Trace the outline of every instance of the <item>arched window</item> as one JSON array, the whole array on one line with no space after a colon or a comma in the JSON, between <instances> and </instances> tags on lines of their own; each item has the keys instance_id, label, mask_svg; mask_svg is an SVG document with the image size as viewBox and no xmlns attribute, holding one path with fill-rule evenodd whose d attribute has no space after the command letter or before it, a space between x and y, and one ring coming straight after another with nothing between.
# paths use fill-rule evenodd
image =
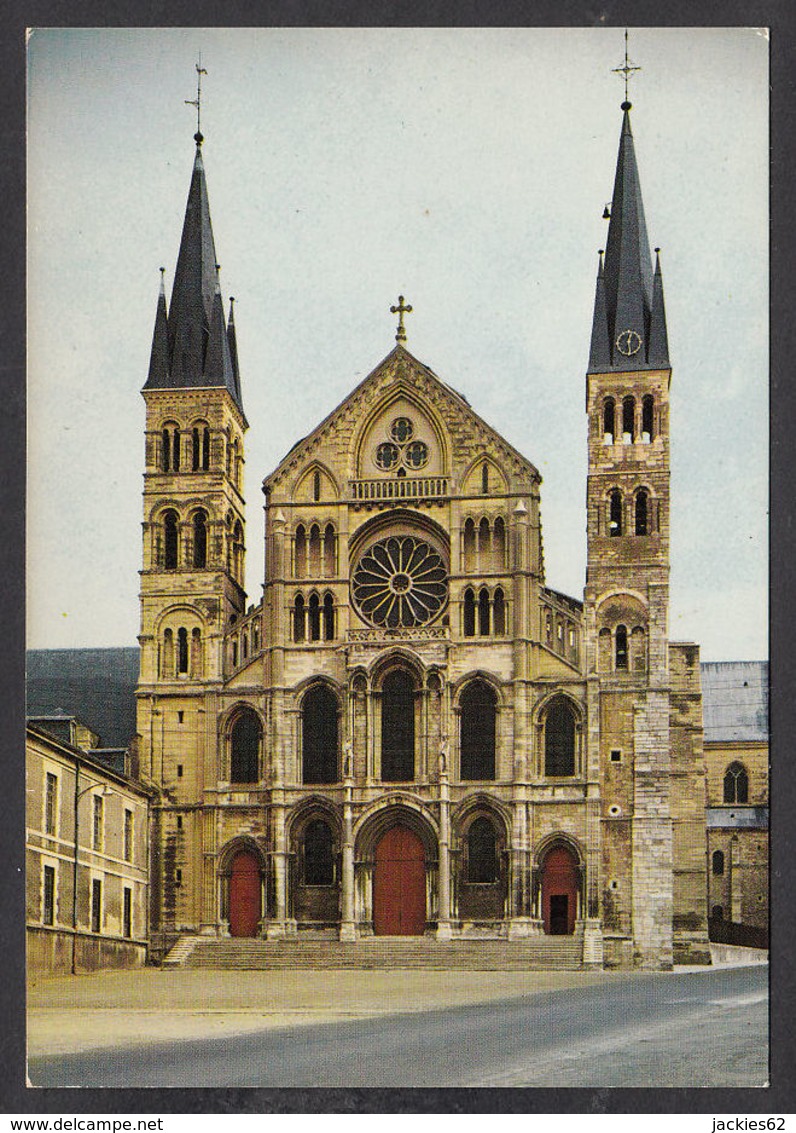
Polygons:
<instances>
[{"instance_id":1,"label":"arched window","mask_svg":"<svg viewBox=\"0 0 796 1133\"><path fill-rule=\"evenodd\" d=\"M168 510L163 517L164 539L164 569L177 569L178 563L178 517L176 511Z\"/></svg>"},{"instance_id":2,"label":"arched window","mask_svg":"<svg viewBox=\"0 0 796 1133\"><path fill-rule=\"evenodd\" d=\"M501 572L505 569L506 537L505 532L505 523L503 517L499 516L495 519L493 531L493 566L496 571Z\"/></svg>"},{"instance_id":3,"label":"arched window","mask_svg":"<svg viewBox=\"0 0 796 1133\"><path fill-rule=\"evenodd\" d=\"M392 782L410 781L414 778L415 723L414 708L414 686L411 676L402 669L391 671L385 678L382 689L381 710L381 776L383 781Z\"/></svg>"},{"instance_id":4,"label":"arched window","mask_svg":"<svg viewBox=\"0 0 796 1133\"><path fill-rule=\"evenodd\" d=\"M313 524L310 529L309 538L309 573L311 578L318 578L321 571L321 543L320 528L318 524Z\"/></svg>"},{"instance_id":5,"label":"arched window","mask_svg":"<svg viewBox=\"0 0 796 1133\"><path fill-rule=\"evenodd\" d=\"M321 621L320 602L317 593L313 593L310 597L308 606L309 620L309 641L319 641L321 637Z\"/></svg>"},{"instance_id":6,"label":"arched window","mask_svg":"<svg viewBox=\"0 0 796 1133\"><path fill-rule=\"evenodd\" d=\"M627 629L623 624L616 627L615 640L615 668L618 670L628 670L628 648Z\"/></svg>"},{"instance_id":7,"label":"arched window","mask_svg":"<svg viewBox=\"0 0 796 1133\"><path fill-rule=\"evenodd\" d=\"M303 524L299 524L296 529L295 534L295 576L303 579L306 575L307 556L306 537L306 532Z\"/></svg>"},{"instance_id":8,"label":"arched window","mask_svg":"<svg viewBox=\"0 0 796 1133\"><path fill-rule=\"evenodd\" d=\"M193 520L193 567L200 569L205 568L207 564L207 517L204 511L200 510L195 513Z\"/></svg>"},{"instance_id":9,"label":"arched window","mask_svg":"<svg viewBox=\"0 0 796 1133\"><path fill-rule=\"evenodd\" d=\"M193 628L191 636L190 671L193 678L200 678L203 674L203 664L202 649L201 632L199 628Z\"/></svg>"},{"instance_id":10,"label":"arched window","mask_svg":"<svg viewBox=\"0 0 796 1133\"><path fill-rule=\"evenodd\" d=\"M336 535L334 526L330 523L325 527L323 539L324 574L326 578L334 578L336 571Z\"/></svg>"},{"instance_id":11,"label":"arched window","mask_svg":"<svg viewBox=\"0 0 796 1133\"><path fill-rule=\"evenodd\" d=\"M308 886L325 886L332 885L334 881L334 864L332 834L328 824L320 819L311 821L307 826L304 835L304 879L304 884Z\"/></svg>"},{"instance_id":12,"label":"arched window","mask_svg":"<svg viewBox=\"0 0 796 1133\"><path fill-rule=\"evenodd\" d=\"M632 666L632 670L636 672L645 672L647 665L646 632L642 626L634 626L630 636L630 663L628 667Z\"/></svg>"},{"instance_id":13,"label":"arched window","mask_svg":"<svg viewBox=\"0 0 796 1133\"><path fill-rule=\"evenodd\" d=\"M720 850L715 850L712 855L712 872L714 876L723 876L725 867L725 860L724 853Z\"/></svg>"},{"instance_id":14,"label":"arched window","mask_svg":"<svg viewBox=\"0 0 796 1133\"><path fill-rule=\"evenodd\" d=\"M490 601L488 589L484 587L479 591L478 608L478 631L481 636L485 636L489 635L490 629Z\"/></svg>"},{"instance_id":15,"label":"arched window","mask_svg":"<svg viewBox=\"0 0 796 1133\"><path fill-rule=\"evenodd\" d=\"M172 432L171 459L171 470L177 472L180 468L180 431L178 427L175 427Z\"/></svg>"},{"instance_id":16,"label":"arched window","mask_svg":"<svg viewBox=\"0 0 796 1133\"><path fill-rule=\"evenodd\" d=\"M651 442L654 438L654 400L653 396L648 394L643 397L642 404L642 441L647 442Z\"/></svg>"},{"instance_id":17,"label":"arched window","mask_svg":"<svg viewBox=\"0 0 796 1133\"><path fill-rule=\"evenodd\" d=\"M465 780L495 780L496 721L497 697L492 687L482 680L474 680L463 690L460 701L460 779Z\"/></svg>"},{"instance_id":18,"label":"arched window","mask_svg":"<svg viewBox=\"0 0 796 1133\"><path fill-rule=\"evenodd\" d=\"M644 489L640 489L637 493L635 499L635 536L645 536L649 534L649 499L648 492Z\"/></svg>"},{"instance_id":19,"label":"arched window","mask_svg":"<svg viewBox=\"0 0 796 1133\"><path fill-rule=\"evenodd\" d=\"M244 544L243 543L243 530L242 525L239 520L235 525L233 535L233 573L235 578L238 582L242 582Z\"/></svg>"},{"instance_id":20,"label":"arched window","mask_svg":"<svg viewBox=\"0 0 796 1133\"><path fill-rule=\"evenodd\" d=\"M177 672L180 674L187 674L189 666L188 636L186 628L179 628L177 636Z\"/></svg>"},{"instance_id":21,"label":"arched window","mask_svg":"<svg viewBox=\"0 0 796 1133\"><path fill-rule=\"evenodd\" d=\"M320 472L316 470L313 475L313 498L316 502L320 500L321 490L321 481Z\"/></svg>"},{"instance_id":22,"label":"arched window","mask_svg":"<svg viewBox=\"0 0 796 1133\"><path fill-rule=\"evenodd\" d=\"M610 671L612 662L611 635L610 629L604 627L599 630L598 645L598 667L599 671L604 672Z\"/></svg>"},{"instance_id":23,"label":"arched window","mask_svg":"<svg viewBox=\"0 0 796 1133\"><path fill-rule=\"evenodd\" d=\"M622 408L622 421L623 443L633 443L635 439L635 400L632 396L628 396L623 399Z\"/></svg>"},{"instance_id":24,"label":"arched window","mask_svg":"<svg viewBox=\"0 0 796 1133\"><path fill-rule=\"evenodd\" d=\"M494 592L493 605L493 631L496 636L500 636L504 635L506 631L505 624L505 601L503 589L498 586Z\"/></svg>"},{"instance_id":25,"label":"arched window","mask_svg":"<svg viewBox=\"0 0 796 1133\"><path fill-rule=\"evenodd\" d=\"M172 446L171 437L171 432L169 428L163 428L161 435L161 470L168 473L171 469Z\"/></svg>"},{"instance_id":26,"label":"arched window","mask_svg":"<svg viewBox=\"0 0 796 1133\"><path fill-rule=\"evenodd\" d=\"M570 776L575 774L575 719L571 708L564 698L558 697L552 702L547 711L545 719L545 775L549 777Z\"/></svg>"},{"instance_id":27,"label":"arched window","mask_svg":"<svg viewBox=\"0 0 796 1133\"><path fill-rule=\"evenodd\" d=\"M161 660L161 676L168 678L174 676L174 641L172 629L168 628L164 630L163 649Z\"/></svg>"},{"instance_id":28,"label":"arched window","mask_svg":"<svg viewBox=\"0 0 796 1133\"><path fill-rule=\"evenodd\" d=\"M605 444L613 444L615 441L615 400L610 397L605 399L603 410L603 439Z\"/></svg>"},{"instance_id":29,"label":"arched window","mask_svg":"<svg viewBox=\"0 0 796 1133\"><path fill-rule=\"evenodd\" d=\"M194 427L192 431L192 471L199 471L201 464L201 436L199 427Z\"/></svg>"},{"instance_id":30,"label":"arched window","mask_svg":"<svg viewBox=\"0 0 796 1133\"><path fill-rule=\"evenodd\" d=\"M259 778L259 765L262 731L259 719L253 711L247 709L242 711L233 724L230 736L230 782L235 783L256 783Z\"/></svg>"},{"instance_id":31,"label":"arched window","mask_svg":"<svg viewBox=\"0 0 796 1133\"><path fill-rule=\"evenodd\" d=\"M248 656L248 645L249 641L248 636L245 632L242 636L242 656L243 660L246 660Z\"/></svg>"},{"instance_id":32,"label":"arched window","mask_svg":"<svg viewBox=\"0 0 796 1133\"><path fill-rule=\"evenodd\" d=\"M237 638L232 643L232 664L233 668L237 667L238 663L239 655L239 648Z\"/></svg>"},{"instance_id":33,"label":"arched window","mask_svg":"<svg viewBox=\"0 0 796 1133\"><path fill-rule=\"evenodd\" d=\"M293 609L293 638L295 642L303 642L305 639L306 628L305 627L306 619L305 602L303 596L300 594L296 596Z\"/></svg>"},{"instance_id":34,"label":"arched window","mask_svg":"<svg viewBox=\"0 0 796 1133\"><path fill-rule=\"evenodd\" d=\"M723 906L719 905L714 905L712 908L711 915L712 919L717 920L723 920Z\"/></svg>"},{"instance_id":35,"label":"arched window","mask_svg":"<svg viewBox=\"0 0 796 1133\"><path fill-rule=\"evenodd\" d=\"M464 594L463 617L463 635L470 637L475 635L475 597L472 589L468 588Z\"/></svg>"},{"instance_id":36,"label":"arched window","mask_svg":"<svg viewBox=\"0 0 796 1133\"><path fill-rule=\"evenodd\" d=\"M209 470L210 464L210 432L209 428L205 426L202 430L202 460L201 465L203 470Z\"/></svg>"},{"instance_id":37,"label":"arched window","mask_svg":"<svg viewBox=\"0 0 796 1133\"><path fill-rule=\"evenodd\" d=\"M199 425L194 427L192 431L192 467L193 471L201 470L205 471L209 469L210 459L210 432L208 427Z\"/></svg>"},{"instance_id":38,"label":"arched window","mask_svg":"<svg viewBox=\"0 0 796 1133\"><path fill-rule=\"evenodd\" d=\"M489 468L488 463L484 462L481 472L481 489L483 494L488 494L489 490Z\"/></svg>"},{"instance_id":39,"label":"arched window","mask_svg":"<svg viewBox=\"0 0 796 1133\"><path fill-rule=\"evenodd\" d=\"M253 652L257 652L259 650L260 642L260 634L259 625L255 622L252 632L252 648Z\"/></svg>"},{"instance_id":40,"label":"arched window","mask_svg":"<svg viewBox=\"0 0 796 1133\"><path fill-rule=\"evenodd\" d=\"M614 489L610 492L609 501L609 536L622 536L622 495L619 489Z\"/></svg>"},{"instance_id":41,"label":"arched window","mask_svg":"<svg viewBox=\"0 0 796 1133\"><path fill-rule=\"evenodd\" d=\"M738 762L732 762L725 771L723 797L725 803L735 803L744 804L748 802L749 784L748 774L744 766Z\"/></svg>"},{"instance_id":42,"label":"arched window","mask_svg":"<svg viewBox=\"0 0 796 1133\"><path fill-rule=\"evenodd\" d=\"M464 571L468 573L475 569L475 525L473 519L469 518L465 521L463 537L464 563Z\"/></svg>"},{"instance_id":43,"label":"arched window","mask_svg":"<svg viewBox=\"0 0 796 1133\"><path fill-rule=\"evenodd\" d=\"M491 533L489 520L485 517L480 520L478 531L478 545L481 567L484 570L488 569L489 558L491 546Z\"/></svg>"},{"instance_id":44,"label":"arched window","mask_svg":"<svg viewBox=\"0 0 796 1133\"><path fill-rule=\"evenodd\" d=\"M334 783L338 778L338 703L333 693L326 686L318 685L309 690L303 699L301 711L302 717L302 781L306 784Z\"/></svg>"},{"instance_id":45,"label":"arched window","mask_svg":"<svg viewBox=\"0 0 796 1133\"><path fill-rule=\"evenodd\" d=\"M498 874L497 840L495 828L490 820L484 817L479 817L471 824L467 835L468 881L472 883L491 883L497 880Z\"/></svg>"},{"instance_id":46,"label":"arched window","mask_svg":"<svg viewBox=\"0 0 796 1133\"><path fill-rule=\"evenodd\" d=\"M328 592L324 595L323 608L323 636L326 641L334 640L335 630L334 600L332 594Z\"/></svg>"}]
</instances>

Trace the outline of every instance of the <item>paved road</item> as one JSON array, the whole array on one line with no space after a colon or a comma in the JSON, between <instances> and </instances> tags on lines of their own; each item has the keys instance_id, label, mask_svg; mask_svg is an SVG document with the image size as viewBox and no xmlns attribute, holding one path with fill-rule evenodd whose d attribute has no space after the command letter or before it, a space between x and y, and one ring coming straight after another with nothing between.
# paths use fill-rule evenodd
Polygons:
<instances>
[{"instance_id":1,"label":"paved road","mask_svg":"<svg viewBox=\"0 0 796 1133\"><path fill-rule=\"evenodd\" d=\"M767 967L659 974L477 1005L234 1036L224 1039L200 1040L32 1059L28 1073L34 1086L210 1086L335 1087L462 1086L763 1086L767 1079Z\"/></svg>"}]
</instances>

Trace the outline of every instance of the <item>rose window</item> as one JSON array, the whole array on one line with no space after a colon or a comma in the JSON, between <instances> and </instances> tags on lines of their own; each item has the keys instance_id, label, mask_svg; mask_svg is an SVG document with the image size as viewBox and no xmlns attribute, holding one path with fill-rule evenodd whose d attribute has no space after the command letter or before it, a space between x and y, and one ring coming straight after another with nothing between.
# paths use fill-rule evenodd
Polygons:
<instances>
[{"instance_id":1,"label":"rose window","mask_svg":"<svg viewBox=\"0 0 796 1133\"><path fill-rule=\"evenodd\" d=\"M447 575L444 563L438 552L429 543L411 536L394 536L374 544L365 552L355 569L352 580L353 597L362 615L375 625L393 628L424 625L435 617L445 604L447 597Z\"/></svg>"}]
</instances>

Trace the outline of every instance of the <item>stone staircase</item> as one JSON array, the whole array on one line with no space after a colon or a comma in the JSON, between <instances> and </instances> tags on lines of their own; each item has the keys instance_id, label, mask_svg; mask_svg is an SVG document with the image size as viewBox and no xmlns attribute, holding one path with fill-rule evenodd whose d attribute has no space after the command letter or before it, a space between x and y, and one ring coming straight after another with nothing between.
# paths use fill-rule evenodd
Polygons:
<instances>
[{"instance_id":1,"label":"stone staircase","mask_svg":"<svg viewBox=\"0 0 796 1133\"><path fill-rule=\"evenodd\" d=\"M538 936L515 941L469 938L443 942L424 937L382 937L343 942L327 938L274 940L263 939L182 937L169 954L163 966L174 967L245 970L332 969L416 969L502 971L537 970L577 970L583 967L583 938L579 936ZM190 939L192 947L183 947Z\"/></svg>"}]
</instances>

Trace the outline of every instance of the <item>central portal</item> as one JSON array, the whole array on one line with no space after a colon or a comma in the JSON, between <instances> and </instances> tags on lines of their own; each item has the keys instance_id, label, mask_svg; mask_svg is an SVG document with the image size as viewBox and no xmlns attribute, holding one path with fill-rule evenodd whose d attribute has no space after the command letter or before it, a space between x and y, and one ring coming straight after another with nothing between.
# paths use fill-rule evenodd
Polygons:
<instances>
[{"instance_id":1,"label":"central portal","mask_svg":"<svg viewBox=\"0 0 796 1133\"><path fill-rule=\"evenodd\" d=\"M412 830L397 824L386 832L376 846L373 899L374 933L378 935L423 935L426 923L426 879L425 854L421 840Z\"/></svg>"}]
</instances>

